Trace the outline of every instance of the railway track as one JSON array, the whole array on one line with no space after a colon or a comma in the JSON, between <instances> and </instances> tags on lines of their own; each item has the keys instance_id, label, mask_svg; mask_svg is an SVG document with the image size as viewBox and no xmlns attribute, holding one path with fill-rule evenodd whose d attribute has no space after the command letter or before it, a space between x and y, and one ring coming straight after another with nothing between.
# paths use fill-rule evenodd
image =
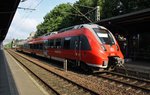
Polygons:
<instances>
[{"instance_id":1,"label":"railway track","mask_svg":"<svg viewBox=\"0 0 150 95\"><path fill-rule=\"evenodd\" d=\"M150 93L150 81L148 80L141 79L134 77L129 76L122 74L114 72L104 72L106 73L98 74L98 73L93 76L95 76L99 78L103 78L111 81L114 82L122 84L129 87L126 88L128 89L132 89L130 88L138 89L140 89L136 91L141 91L142 90L146 92Z\"/></svg>"},{"instance_id":2,"label":"railway track","mask_svg":"<svg viewBox=\"0 0 150 95\"><path fill-rule=\"evenodd\" d=\"M138 78L150 80L150 74L147 70L146 72L142 70L138 70L140 71L134 69L134 68L129 67L123 68L117 67L115 71L116 72L124 74L127 74L131 76L138 77ZM128 69L127 70L127 68L128 68Z\"/></svg>"},{"instance_id":3,"label":"railway track","mask_svg":"<svg viewBox=\"0 0 150 95\"><path fill-rule=\"evenodd\" d=\"M68 79L55 72L49 70L43 67L42 66L35 63L29 59L25 58L26 57L21 56L14 52L9 50L8 53L12 56L27 69L30 73L40 80L46 87L47 88L51 90L49 93L51 94L62 95L98 95L101 93L98 93L79 84L74 82L74 81Z\"/></svg>"},{"instance_id":4,"label":"railway track","mask_svg":"<svg viewBox=\"0 0 150 95\"><path fill-rule=\"evenodd\" d=\"M23 60L19 60L21 61L25 64L29 63L24 61L25 60L31 61L29 62L32 64L38 65L42 68L46 70L45 71L49 72L48 74L45 72L39 75L37 74L34 75L37 77L41 76L40 80L41 80L43 84L45 84L48 89L52 90L52 95L54 94L58 95L62 94L73 95L71 94L79 95L83 94L90 95L92 94L93 95L99 94L104 95L127 95L125 94L132 95L148 95L150 94L149 89L149 82L148 80L145 84L143 81L144 80L136 81L140 79L134 78L133 79L129 77L127 78L123 77L126 76L121 74L110 72L101 73L97 73L94 75L90 75L74 73L69 71L67 72L67 77L64 78L63 74L60 73L55 71L53 68L51 72L48 68L52 66L47 67L49 66L44 67L42 62L37 59L35 60L39 61L40 64L37 63L27 57L19 53L19 54L13 51L10 51L16 53L16 55L18 55L17 59L22 59L18 57L21 56L23 57L24 60ZM142 89L138 87L134 86L131 85L135 83L137 83L137 85L140 85L144 87L147 86L148 90ZM44 72L39 68L36 70L32 72L34 72L39 73L36 71ZM70 77L73 79L67 78L68 76L69 78L71 74L72 75L76 76L78 78L74 78L73 76ZM54 67L52 67L58 70L58 71L65 72L54 66ZM59 81L53 84L53 80ZM90 84L96 84L94 85L90 87ZM82 80L83 81L79 82L78 82L78 80ZM32 71L32 69L33 68L28 69ZM65 81L66 79L69 80L69 81L68 81ZM82 84L86 84L87 85L82 85ZM72 81L71 83L69 82L70 81ZM28 66L31 67L31 65ZM35 68L37 67L32 67ZM120 81L122 82L117 82ZM60 88L62 89L57 89ZM35 59L34 57L33 59ZM84 81L85 79L86 81ZM50 73L52 74L49 74ZM56 73L58 74L55 74ZM46 76L48 77L45 77ZM110 77L111 76L113 77ZM52 85L49 85L50 84ZM60 85L57 85L58 84ZM69 92L70 91L72 92Z\"/></svg>"}]
</instances>

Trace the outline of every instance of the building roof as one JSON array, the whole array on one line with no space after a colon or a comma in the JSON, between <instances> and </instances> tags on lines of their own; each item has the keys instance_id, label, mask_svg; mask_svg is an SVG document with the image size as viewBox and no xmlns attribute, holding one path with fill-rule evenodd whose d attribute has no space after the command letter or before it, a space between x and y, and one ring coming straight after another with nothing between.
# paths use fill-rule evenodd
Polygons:
<instances>
[{"instance_id":1,"label":"building roof","mask_svg":"<svg viewBox=\"0 0 150 95\"><path fill-rule=\"evenodd\" d=\"M135 23L144 22L150 21L150 8L149 8L147 9L146 9L134 12L125 14L123 15L121 15L109 18L100 20L100 21L95 22L95 23L106 26L114 24L121 25L119 24L124 25L129 24L133 23L131 24Z\"/></svg>"},{"instance_id":2,"label":"building roof","mask_svg":"<svg viewBox=\"0 0 150 95\"><path fill-rule=\"evenodd\" d=\"M21 0L0 0L0 41L4 40L5 37L7 33L13 18L17 8L20 1Z\"/></svg>"}]
</instances>

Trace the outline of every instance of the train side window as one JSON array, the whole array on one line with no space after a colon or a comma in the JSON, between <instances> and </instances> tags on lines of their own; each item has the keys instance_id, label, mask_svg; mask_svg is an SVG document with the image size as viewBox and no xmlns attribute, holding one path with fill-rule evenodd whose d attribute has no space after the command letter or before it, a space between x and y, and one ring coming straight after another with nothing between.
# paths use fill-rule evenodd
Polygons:
<instances>
[{"instance_id":1,"label":"train side window","mask_svg":"<svg viewBox=\"0 0 150 95\"><path fill-rule=\"evenodd\" d=\"M36 44L36 49L39 49L39 44Z\"/></svg>"},{"instance_id":2,"label":"train side window","mask_svg":"<svg viewBox=\"0 0 150 95\"><path fill-rule=\"evenodd\" d=\"M35 44L33 44L34 49L37 49L37 45Z\"/></svg>"},{"instance_id":3,"label":"train side window","mask_svg":"<svg viewBox=\"0 0 150 95\"><path fill-rule=\"evenodd\" d=\"M39 44L39 49L41 50L43 48L42 44Z\"/></svg>"},{"instance_id":4,"label":"train side window","mask_svg":"<svg viewBox=\"0 0 150 95\"><path fill-rule=\"evenodd\" d=\"M31 44L29 44L30 49L32 49Z\"/></svg>"},{"instance_id":5,"label":"train side window","mask_svg":"<svg viewBox=\"0 0 150 95\"><path fill-rule=\"evenodd\" d=\"M37 44L37 49L41 48L40 47L40 44Z\"/></svg>"},{"instance_id":6,"label":"train side window","mask_svg":"<svg viewBox=\"0 0 150 95\"><path fill-rule=\"evenodd\" d=\"M27 49L29 49L29 44L24 44L24 46L23 47Z\"/></svg>"},{"instance_id":7,"label":"train side window","mask_svg":"<svg viewBox=\"0 0 150 95\"><path fill-rule=\"evenodd\" d=\"M70 47L71 37L66 37L64 40L64 47L63 45L64 49L70 49Z\"/></svg>"},{"instance_id":8,"label":"train side window","mask_svg":"<svg viewBox=\"0 0 150 95\"><path fill-rule=\"evenodd\" d=\"M56 39L56 48L61 48L61 39Z\"/></svg>"},{"instance_id":9,"label":"train side window","mask_svg":"<svg viewBox=\"0 0 150 95\"><path fill-rule=\"evenodd\" d=\"M31 44L31 48L34 49L35 49L34 46L34 44Z\"/></svg>"},{"instance_id":10,"label":"train side window","mask_svg":"<svg viewBox=\"0 0 150 95\"><path fill-rule=\"evenodd\" d=\"M30 49L34 49L33 44L28 45L30 46Z\"/></svg>"},{"instance_id":11,"label":"train side window","mask_svg":"<svg viewBox=\"0 0 150 95\"><path fill-rule=\"evenodd\" d=\"M44 44L45 47L49 46L48 45L48 40L45 40L43 44Z\"/></svg>"},{"instance_id":12,"label":"train side window","mask_svg":"<svg viewBox=\"0 0 150 95\"><path fill-rule=\"evenodd\" d=\"M40 44L36 44L38 45L38 49L40 49Z\"/></svg>"},{"instance_id":13,"label":"train side window","mask_svg":"<svg viewBox=\"0 0 150 95\"><path fill-rule=\"evenodd\" d=\"M77 36L73 36L72 38L71 36L71 40L70 47L72 49L78 49L78 43L77 43L79 39L79 37Z\"/></svg>"},{"instance_id":14,"label":"train side window","mask_svg":"<svg viewBox=\"0 0 150 95\"><path fill-rule=\"evenodd\" d=\"M55 47L54 46L54 40L48 40L48 46L51 48Z\"/></svg>"},{"instance_id":15,"label":"train side window","mask_svg":"<svg viewBox=\"0 0 150 95\"><path fill-rule=\"evenodd\" d=\"M35 49L35 45L33 44L31 44L31 48L34 49Z\"/></svg>"},{"instance_id":16,"label":"train side window","mask_svg":"<svg viewBox=\"0 0 150 95\"><path fill-rule=\"evenodd\" d=\"M25 44L23 46L25 49Z\"/></svg>"},{"instance_id":17,"label":"train side window","mask_svg":"<svg viewBox=\"0 0 150 95\"><path fill-rule=\"evenodd\" d=\"M30 49L33 49L32 44L28 44L30 45Z\"/></svg>"},{"instance_id":18,"label":"train side window","mask_svg":"<svg viewBox=\"0 0 150 95\"><path fill-rule=\"evenodd\" d=\"M39 44L39 49L42 50L43 50L43 44Z\"/></svg>"},{"instance_id":19,"label":"train side window","mask_svg":"<svg viewBox=\"0 0 150 95\"><path fill-rule=\"evenodd\" d=\"M41 44L41 48L43 51L44 46L45 45Z\"/></svg>"},{"instance_id":20,"label":"train side window","mask_svg":"<svg viewBox=\"0 0 150 95\"><path fill-rule=\"evenodd\" d=\"M40 49L40 47L41 49L40 44L36 44L38 45L38 49Z\"/></svg>"},{"instance_id":21,"label":"train side window","mask_svg":"<svg viewBox=\"0 0 150 95\"><path fill-rule=\"evenodd\" d=\"M81 50L91 50L91 49L90 45L86 36L82 35L80 36L81 42Z\"/></svg>"},{"instance_id":22,"label":"train side window","mask_svg":"<svg viewBox=\"0 0 150 95\"><path fill-rule=\"evenodd\" d=\"M37 45L35 44L33 44L34 49L37 49Z\"/></svg>"},{"instance_id":23,"label":"train side window","mask_svg":"<svg viewBox=\"0 0 150 95\"><path fill-rule=\"evenodd\" d=\"M61 48L64 48L64 38L61 38Z\"/></svg>"},{"instance_id":24,"label":"train side window","mask_svg":"<svg viewBox=\"0 0 150 95\"><path fill-rule=\"evenodd\" d=\"M54 43L53 48L56 48L56 39L54 39L53 42Z\"/></svg>"},{"instance_id":25,"label":"train side window","mask_svg":"<svg viewBox=\"0 0 150 95\"><path fill-rule=\"evenodd\" d=\"M39 50L39 45L37 44L35 44L37 50L38 48Z\"/></svg>"}]
</instances>

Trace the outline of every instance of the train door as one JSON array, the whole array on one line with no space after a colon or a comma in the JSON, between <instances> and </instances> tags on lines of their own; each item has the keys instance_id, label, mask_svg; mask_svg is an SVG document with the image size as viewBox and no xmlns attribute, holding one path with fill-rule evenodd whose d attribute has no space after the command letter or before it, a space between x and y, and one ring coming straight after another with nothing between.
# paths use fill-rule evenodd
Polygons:
<instances>
[{"instance_id":1,"label":"train door","mask_svg":"<svg viewBox=\"0 0 150 95\"><path fill-rule=\"evenodd\" d=\"M76 61L77 65L79 65L81 60L81 42L80 38L82 38L80 36L76 36L75 39L75 47L74 52L75 50Z\"/></svg>"},{"instance_id":2,"label":"train door","mask_svg":"<svg viewBox=\"0 0 150 95\"><path fill-rule=\"evenodd\" d=\"M48 40L45 40L43 44L43 53L46 58L48 53L47 47L48 49Z\"/></svg>"},{"instance_id":3,"label":"train door","mask_svg":"<svg viewBox=\"0 0 150 95\"><path fill-rule=\"evenodd\" d=\"M86 36L82 35L78 36L77 35L74 39L74 41L75 47L74 45L75 49L74 47L75 55L77 60L79 61L83 60L81 59L86 57L85 54L83 56L81 51L83 50L83 52L87 50L91 50L91 48L89 44L88 39L87 40Z\"/></svg>"}]
</instances>

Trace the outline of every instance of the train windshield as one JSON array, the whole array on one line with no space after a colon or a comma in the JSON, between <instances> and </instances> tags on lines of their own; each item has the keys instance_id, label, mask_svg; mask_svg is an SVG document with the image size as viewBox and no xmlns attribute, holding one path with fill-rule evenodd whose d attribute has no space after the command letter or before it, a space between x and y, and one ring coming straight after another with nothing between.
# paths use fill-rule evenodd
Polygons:
<instances>
[{"instance_id":1,"label":"train windshield","mask_svg":"<svg viewBox=\"0 0 150 95\"><path fill-rule=\"evenodd\" d=\"M115 44L115 42L112 36L109 32L110 31L108 31L104 29L97 28L93 28L93 29L102 43L104 44L108 44L111 45Z\"/></svg>"}]
</instances>

